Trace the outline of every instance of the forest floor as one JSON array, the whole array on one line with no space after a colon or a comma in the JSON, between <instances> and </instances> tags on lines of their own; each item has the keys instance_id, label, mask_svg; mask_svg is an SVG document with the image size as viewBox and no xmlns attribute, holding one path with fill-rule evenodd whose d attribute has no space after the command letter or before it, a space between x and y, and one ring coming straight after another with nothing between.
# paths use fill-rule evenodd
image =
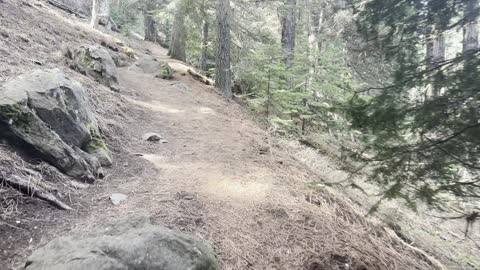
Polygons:
<instances>
[{"instance_id":1,"label":"forest floor","mask_svg":"<svg viewBox=\"0 0 480 270\"><path fill-rule=\"evenodd\" d=\"M149 43L137 42L131 46L141 55L147 53L161 61L166 61L179 71L173 80L163 80L144 73L133 65L119 68L121 95L107 94L96 98L116 109L104 108L102 118L110 118L110 124L119 131L110 138L109 143L114 152L115 164L106 177L87 189L76 192L70 202L76 210L68 212L56 210L44 203L25 197L18 199L14 211L0 218L0 269L20 269L30 252L53 238L73 232L85 231L99 225L137 216L148 216L156 223L176 229L210 242L217 253L223 269L410 269L437 269L424 253L404 243L381 222L372 217L364 217L365 211L334 190L326 187L312 184L321 181L322 177L289 151L288 147L259 126L248 112L238 103L224 99L217 90L182 74L183 64L169 59L164 49ZM9 51L15 43L7 43L3 50L11 55L11 69L0 69L0 78L4 80L16 73L28 71L32 66L29 61L32 57L46 62L44 66L49 67L58 63L55 57L59 48L46 49L48 42L36 53L29 51L32 44L43 42L35 39L34 18L43 18L39 28L50 33L39 33L44 38L83 42L98 42L98 33L90 33L83 23L74 18L63 19L68 23L59 23L63 14L40 1L26 5L13 0L5 0L0 5L2 24L11 33L20 33L29 39L29 44L15 52ZM154 143L143 140L142 135L150 132L161 134L169 143ZM113 193L122 193L128 196L127 201L118 206L112 205L108 197ZM11 191L0 191L0 196L11 196ZM75 28L80 34L74 37L69 37ZM86 79L85 84L94 87L93 83Z\"/></svg>"}]
</instances>

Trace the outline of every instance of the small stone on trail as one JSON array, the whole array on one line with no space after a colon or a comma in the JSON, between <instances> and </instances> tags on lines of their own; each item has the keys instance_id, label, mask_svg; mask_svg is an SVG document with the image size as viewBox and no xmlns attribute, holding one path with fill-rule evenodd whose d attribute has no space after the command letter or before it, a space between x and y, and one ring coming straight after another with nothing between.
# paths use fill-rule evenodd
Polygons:
<instances>
[{"instance_id":1,"label":"small stone on trail","mask_svg":"<svg viewBox=\"0 0 480 270\"><path fill-rule=\"evenodd\" d=\"M269 153L269 147L265 146L263 148L262 146L259 150L259 154L261 155L264 155L268 153Z\"/></svg>"},{"instance_id":2,"label":"small stone on trail","mask_svg":"<svg viewBox=\"0 0 480 270\"><path fill-rule=\"evenodd\" d=\"M110 199L113 205L117 206L121 204L123 202L127 200L128 196L123 194L117 193L115 193L110 196Z\"/></svg>"},{"instance_id":3,"label":"small stone on trail","mask_svg":"<svg viewBox=\"0 0 480 270\"><path fill-rule=\"evenodd\" d=\"M153 142L158 142L162 140L164 138L160 135L155 133L148 133L143 136L143 140ZM162 142L163 143L164 139Z\"/></svg>"}]
</instances>

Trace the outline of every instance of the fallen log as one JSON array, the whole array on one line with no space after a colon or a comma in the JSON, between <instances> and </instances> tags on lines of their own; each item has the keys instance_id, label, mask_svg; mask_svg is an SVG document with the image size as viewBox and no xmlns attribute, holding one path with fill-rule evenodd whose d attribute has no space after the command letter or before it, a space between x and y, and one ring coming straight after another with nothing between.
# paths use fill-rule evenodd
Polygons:
<instances>
[{"instance_id":1,"label":"fallen log","mask_svg":"<svg viewBox=\"0 0 480 270\"><path fill-rule=\"evenodd\" d=\"M214 81L205 76L190 68L187 71L194 79L203 83L207 85L214 85Z\"/></svg>"},{"instance_id":2,"label":"fallen log","mask_svg":"<svg viewBox=\"0 0 480 270\"><path fill-rule=\"evenodd\" d=\"M9 175L7 176L3 176L0 180L9 186L16 189L29 196L35 197L43 200L48 202L54 206L62 210L72 210L72 208L63 202L54 195L49 191L45 184L43 184L39 181L34 178L27 179L27 178L15 175Z\"/></svg>"},{"instance_id":3,"label":"fallen log","mask_svg":"<svg viewBox=\"0 0 480 270\"><path fill-rule=\"evenodd\" d=\"M60 2L55 0L48 0L47 2L51 5L63 10L71 14L73 14L79 17L79 18L86 19L87 17L87 16L75 10Z\"/></svg>"}]
</instances>

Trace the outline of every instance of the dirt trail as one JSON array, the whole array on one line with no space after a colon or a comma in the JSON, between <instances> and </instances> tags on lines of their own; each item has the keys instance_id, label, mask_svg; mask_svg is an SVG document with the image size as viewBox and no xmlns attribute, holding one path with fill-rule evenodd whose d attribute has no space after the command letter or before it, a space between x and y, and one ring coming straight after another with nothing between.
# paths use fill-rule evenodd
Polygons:
<instances>
[{"instance_id":1,"label":"dirt trail","mask_svg":"<svg viewBox=\"0 0 480 270\"><path fill-rule=\"evenodd\" d=\"M152 216L159 222L192 233L213 243L223 260L224 269L244 269L250 267L257 269L285 269L284 260L297 267L305 258L297 257L301 252L291 250L296 246L288 247L289 235L281 233L287 239L275 239L275 233L289 217L288 211L301 211L299 204L312 208L305 200L304 193L293 186L301 186L308 180L303 170L292 165L293 160L287 160L271 152L268 143L268 136L250 120L238 105L224 99L212 88L204 86L187 76L177 75L174 81L155 79L134 67L127 67L120 71L121 84L128 101L143 109L140 119L127 129L134 131L133 136L140 139L145 132L159 132L170 143L157 145L136 140L128 149L136 163L143 159L153 166L153 170L147 170L132 178L115 177L110 187L110 191L121 192L129 195L129 202L117 208L109 207L104 214L94 213L91 218L97 220L100 215L105 219L131 214ZM169 61L162 49L152 46L151 50L156 58ZM289 186L290 180L296 184ZM271 226L273 221L279 226Z\"/></svg>"},{"instance_id":2,"label":"dirt trail","mask_svg":"<svg viewBox=\"0 0 480 270\"><path fill-rule=\"evenodd\" d=\"M134 66L120 69L122 94L133 107L131 121L125 123L127 136L122 143L124 155L116 157L120 162L111 176L101 183L100 194L92 195L92 206L82 217L71 221L72 230L85 230L98 224L136 215L152 217L155 222L186 232L208 241L214 245L224 269L431 269L428 265L396 242L381 233L381 227L368 222L345 201L336 199L330 192L313 192L306 184L319 179L302 164L280 149L268 135L254 123L238 104L226 100L213 89L178 73L173 81L154 79L152 75L144 74ZM148 132L156 132L164 136L169 144L153 144L142 140L142 135ZM110 205L107 198L113 191L129 195L128 201L117 207ZM149 49L157 59L169 61L164 50L149 44Z\"/></svg>"}]
</instances>

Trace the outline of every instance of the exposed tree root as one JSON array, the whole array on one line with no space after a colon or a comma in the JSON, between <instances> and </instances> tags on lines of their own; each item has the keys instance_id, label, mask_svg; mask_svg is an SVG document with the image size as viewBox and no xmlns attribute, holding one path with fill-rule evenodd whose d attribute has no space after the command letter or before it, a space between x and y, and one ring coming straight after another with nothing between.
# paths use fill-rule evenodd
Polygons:
<instances>
[{"instance_id":1,"label":"exposed tree root","mask_svg":"<svg viewBox=\"0 0 480 270\"><path fill-rule=\"evenodd\" d=\"M48 186L40 181L33 178L28 178L15 175L8 175L10 176L5 176L0 179L6 184L22 192L27 195L35 197L46 201L58 208L62 210L72 210L72 208L60 200L54 195L50 192Z\"/></svg>"}]
</instances>

